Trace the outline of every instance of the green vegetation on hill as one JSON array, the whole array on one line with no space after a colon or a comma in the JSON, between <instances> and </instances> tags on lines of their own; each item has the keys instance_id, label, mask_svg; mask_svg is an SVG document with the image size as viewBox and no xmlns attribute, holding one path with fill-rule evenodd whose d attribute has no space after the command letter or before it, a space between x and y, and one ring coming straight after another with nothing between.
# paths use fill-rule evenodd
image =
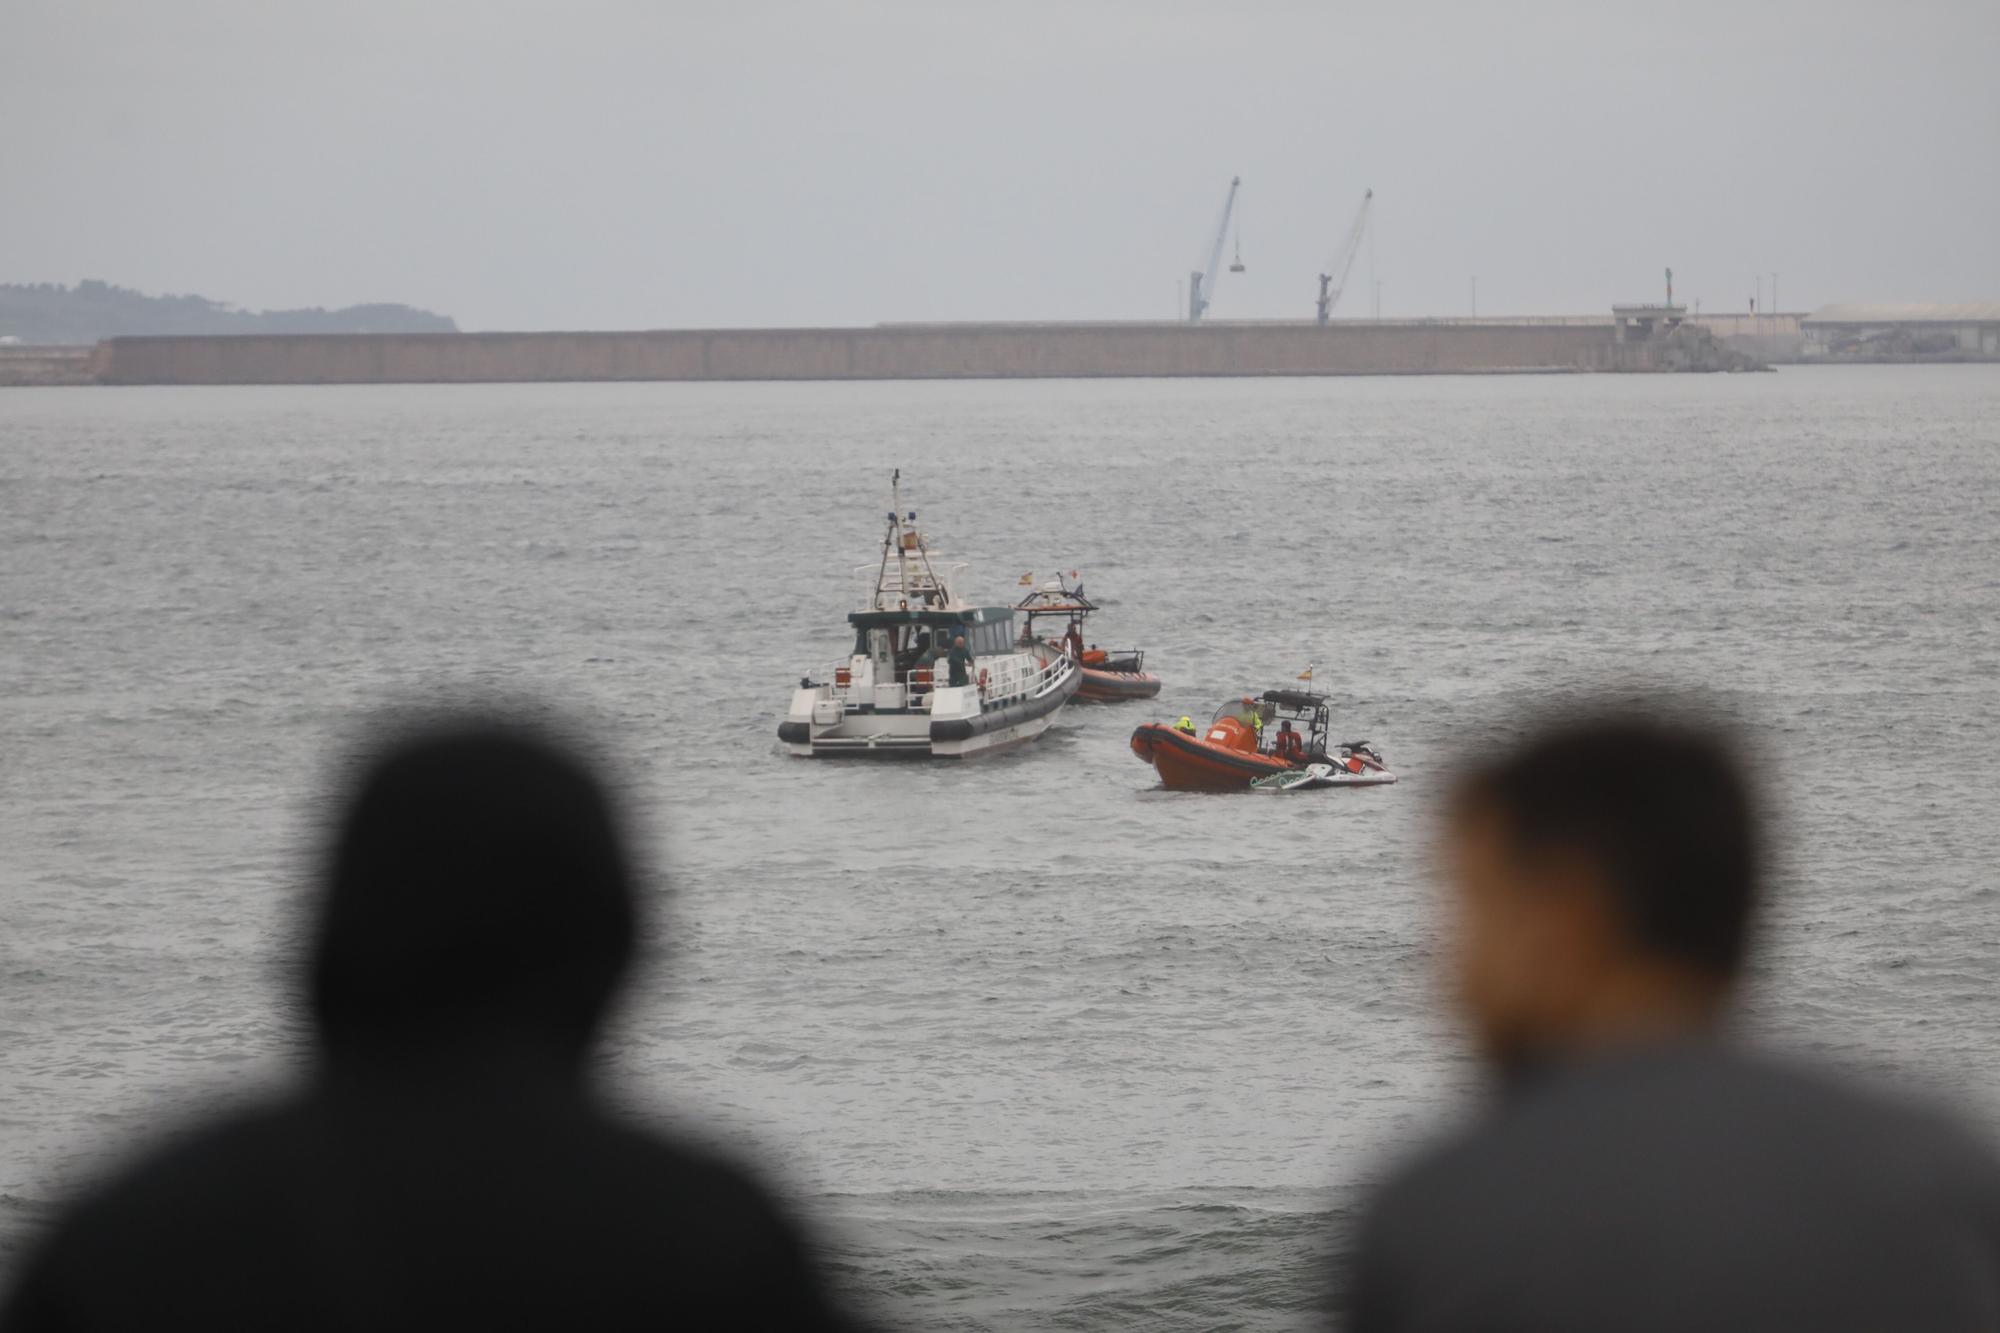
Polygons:
<instances>
[{"instance_id":1,"label":"green vegetation on hill","mask_svg":"<svg viewBox=\"0 0 2000 1333\"><path fill-rule=\"evenodd\" d=\"M15 339L24 344L87 344L113 336L191 334L382 333L456 332L453 319L399 304L367 304L332 310L318 308L259 312L241 310L194 295L151 296L95 280L85 280L72 287L55 284L0 284L0 339Z\"/></svg>"}]
</instances>

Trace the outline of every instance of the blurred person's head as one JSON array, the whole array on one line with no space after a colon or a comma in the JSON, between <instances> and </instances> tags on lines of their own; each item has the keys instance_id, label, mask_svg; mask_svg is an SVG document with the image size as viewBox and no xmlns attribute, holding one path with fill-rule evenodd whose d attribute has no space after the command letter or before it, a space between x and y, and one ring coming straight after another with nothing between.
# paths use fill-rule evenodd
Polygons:
<instances>
[{"instance_id":1,"label":"blurred person's head","mask_svg":"<svg viewBox=\"0 0 2000 1333\"><path fill-rule=\"evenodd\" d=\"M1755 803L1740 760L1719 737L1695 724L1638 712L1606 713L1553 725L1468 771L1460 780L1450 807L1445 853L1456 925L1454 987L1485 1053L1507 1068L1592 1046L1665 1038L1703 1031L1718 1020L1742 966L1759 887L1761 837Z\"/></svg>"},{"instance_id":2,"label":"blurred person's head","mask_svg":"<svg viewBox=\"0 0 2000 1333\"><path fill-rule=\"evenodd\" d=\"M478 714L434 720L394 740L366 766L348 799L327 859L322 904L310 967L310 1000L323 1045L334 1059L409 1052L428 1059L463 1050L511 1049L574 1066L587 1048L634 952L636 927L633 877L606 792L588 764L558 741L528 727Z\"/></svg>"}]
</instances>

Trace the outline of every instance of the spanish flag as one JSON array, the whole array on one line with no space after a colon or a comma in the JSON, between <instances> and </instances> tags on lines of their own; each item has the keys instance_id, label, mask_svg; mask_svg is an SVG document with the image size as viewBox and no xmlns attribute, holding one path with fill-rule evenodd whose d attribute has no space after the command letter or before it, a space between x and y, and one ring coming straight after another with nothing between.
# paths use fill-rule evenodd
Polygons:
<instances>
[{"instance_id":1,"label":"spanish flag","mask_svg":"<svg viewBox=\"0 0 2000 1333\"><path fill-rule=\"evenodd\" d=\"M1033 582L1033 574L1032 572L1021 575L1018 581L1019 586L1032 586Z\"/></svg>"},{"instance_id":2,"label":"spanish flag","mask_svg":"<svg viewBox=\"0 0 2000 1333\"><path fill-rule=\"evenodd\" d=\"M1301 681L1312 682L1314 674L1314 668L1310 663L1305 671L1295 678Z\"/></svg>"}]
</instances>

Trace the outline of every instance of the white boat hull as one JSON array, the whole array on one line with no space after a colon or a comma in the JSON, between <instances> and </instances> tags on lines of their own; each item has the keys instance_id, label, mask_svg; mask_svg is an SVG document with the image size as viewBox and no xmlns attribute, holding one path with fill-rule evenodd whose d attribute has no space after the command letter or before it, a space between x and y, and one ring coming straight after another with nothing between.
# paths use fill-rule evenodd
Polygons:
<instances>
[{"instance_id":1,"label":"white boat hull","mask_svg":"<svg viewBox=\"0 0 2000 1333\"><path fill-rule=\"evenodd\" d=\"M1041 736L1082 684L1078 665L1059 650L1015 633L1015 609L1010 606L966 604L950 587L962 565L943 564L913 525L918 515L901 507L898 472L892 476L892 502L879 563L861 568L874 576L866 606L846 617L856 637L849 657L801 679L777 735L789 753L798 757L966 758L1008 749ZM946 683L954 671L965 684Z\"/></svg>"},{"instance_id":2,"label":"white boat hull","mask_svg":"<svg viewBox=\"0 0 2000 1333\"><path fill-rule=\"evenodd\" d=\"M1337 787L1365 787L1395 784L1399 780L1395 774L1384 769L1367 768L1360 772L1354 772L1338 764L1314 763L1303 768L1280 772L1252 780L1251 791L1270 794Z\"/></svg>"},{"instance_id":3,"label":"white boat hull","mask_svg":"<svg viewBox=\"0 0 2000 1333\"><path fill-rule=\"evenodd\" d=\"M778 735L790 755L813 758L968 758L1003 751L1032 741L1049 729L1082 682L1080 672L1066 659L1054 654L1045 678L1029 693L1003 699L982 698L978 686L944 687L933 691L924 706L885 710L870 706L848 707L834 686L824 685L797 688Z\"/></svg>"}]
</instances>

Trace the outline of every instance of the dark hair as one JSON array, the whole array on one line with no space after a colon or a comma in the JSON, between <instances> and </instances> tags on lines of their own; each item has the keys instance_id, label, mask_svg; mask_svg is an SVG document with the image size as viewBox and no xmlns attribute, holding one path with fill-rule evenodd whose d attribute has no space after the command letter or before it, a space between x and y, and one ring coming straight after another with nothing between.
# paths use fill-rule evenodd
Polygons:
<instances>
[{"instance_id":1,"label":"dark hair","mask_svg":"<svg viewBox=\"0 0 2000 1333\"><path fill-rule=\"evenodd\" d=\"M1526 853L1569 850L1588 858L1603 875L1633 941L1647 951L1727 978L1741 967L1758 892L1762 855L1759 813L1742 763L1731 745L1701 724L1637 712L1615 712L1569 720L1542 730L1469 772L1458 786L1459 807L1489 811L1500 818L1516 847Z\"/></svg>"},{"instance_id":2,"label":"dark hair","mask_svg":"<svg viewBox=\"0 0 2000 1333\"><path fill-rule=\"evenodd\" d=\"M474 1032L533 1039L578 1057L587 1046L632 956L637 922L632 872L607 794L592 768L578 753L534 728L490 716L463 714L438 718L396 739L362 772L330 850L309 986L322 1039L333 1054Z\"/></svg>"}]
</instances>

